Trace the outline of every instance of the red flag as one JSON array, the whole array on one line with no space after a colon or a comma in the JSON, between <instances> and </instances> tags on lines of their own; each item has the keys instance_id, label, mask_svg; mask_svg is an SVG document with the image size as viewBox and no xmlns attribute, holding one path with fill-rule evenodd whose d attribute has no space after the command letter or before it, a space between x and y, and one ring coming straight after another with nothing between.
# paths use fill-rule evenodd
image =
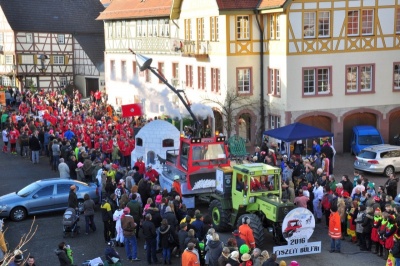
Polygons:
<instances>
[{"instance_id":1,"label":"red flag","mask_svg":"<svg viewBox=\"0 0 400 266\"><path fill-rule=\"evenodd\" d=\"M141 116L142 114L142 109L140 104L129 104L127 105L121 105L122 117L124 117Z\"/></svg>"}]
</instances>

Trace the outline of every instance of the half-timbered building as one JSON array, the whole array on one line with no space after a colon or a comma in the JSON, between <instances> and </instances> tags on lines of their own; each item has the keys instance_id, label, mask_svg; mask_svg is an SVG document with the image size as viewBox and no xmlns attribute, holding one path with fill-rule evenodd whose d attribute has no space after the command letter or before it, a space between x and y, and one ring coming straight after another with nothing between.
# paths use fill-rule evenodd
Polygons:
<instances>
[{"instance_id":1,"label":"half-timbered building","mask_svg":"<svg viewBox=\"0 0 400 266\"><path fill-rule=\"evenodd\" d=\"M100 89L104 74L104 36L103 25L94 19L105 9L100 2L95 0L75 1L70 0L56 1L49 0L31 1L24 0L18 1L12 1L0 0L0 65L1 85L8 86L15 86L20 88L57 89L72 85L79 89L84 96L88 95L92 89L94 91Z\"/></svg>"}]
</instances>

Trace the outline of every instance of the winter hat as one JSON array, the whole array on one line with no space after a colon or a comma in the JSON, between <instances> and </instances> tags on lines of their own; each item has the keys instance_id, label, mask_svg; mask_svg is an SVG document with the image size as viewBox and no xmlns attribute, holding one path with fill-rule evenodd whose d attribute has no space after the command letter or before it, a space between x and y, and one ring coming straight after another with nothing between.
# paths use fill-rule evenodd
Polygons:
<instances>
[{"instance_id":1,"label":"winter hat","mask_svg":"<svg viewBox=\"0 0 400 266\"><path fill-rule=\"evenodd\" d=\"M376 214L381 213L381 210L378 206L375 210L375 213L378 213Z\"/></svg>"},{"instance_id":2,"label":"winter hat","mask_svg":"<svg viewBox=\"0 0 400 266\"><path fill-rule=\"evenodd\" d=\"M169 206L167 206L165 210L165 212L171 212L171 207Z\"/></svg>"},{"instance_id":3,"label":"winter hat","mask_svg":"<svg viewBox=\"0 0 400 266\"><path fill-rule=\"evenodd\" d=\"M241 256L241 260L242 262L247 261L249 261L251 259L251 255L247 253L246 253Z\"/></svg>"},{"instance_id":4,"label":"winter hat","mask_svg":"<svg viewBox=\"0 0 400 266\"><path fill-rule=\"evenodd\" d=\"M162 201L162 195L157 195L156 198L155 202L157 203L161 203Z\"/></svg>"},{"instance_id":5,"label":"winter hat","mask_svg":"<svg viewBox=\"0 0 400 266\"><path fill-rule=\"evenodd\" d=\"M125 214L129 214L130 213L130 209L127 207L126 206L123 210L124 215Z\"/></svg>"},{"instance_id":6,"label":"winter hat","mask_svg":"<svg viewBox=\"0 0 400 266\"><path fill-rule=\"evenodd\" d=\"M240 234L241 233L237 230L235 230L232 234L235 236L239 236Z\"/></svg>"},{"instance_id":7,"label":"winter hat","mask_svg":"<svg viewBox=\"0 0 400 266\"><path fill-rule=\"evenodd\" d=\"M375 184L371 182L369 182L368 185L369 188L372 189L374 188Z\"/></svg>"},{"instance_id":8,"label":"winter hat","mask_svg":"<svg viewBox=\"0 0 400 266\"><path fill-rule=\"evenodd\" d=\"M124 179L120 179L119 182L119 184L121 184L126 181Z\"/></svg>"},{"instance_id":9,"label":"winter hat","mask_svg":"<svg viewBox=\"0 0 400 266\"><path fill-rule=\"evenodd\" d=\"M292 261L290 264L290 266L300 266L298 262L296 261Z\"/></svg>"},{"instance_id":10,"label":"winter hat","mask_svg":"<svg viewBox=\"0 0 400 266\"><path fill-rule=\"evenodd\" d=\"M179 180L179 176L177 175L175 175L174 178L174 180Z\"/></svg>"},{"instance_id":11,"label":"winter hat","mask_svg":"<svg viewBox=\"0 0 400 266\"><path fill-rule=\"evenodd\" d=\"M117 164L112 164L112 168L114 169L118 169L119 168Z\"/></svg>"},{"instance_id":12,"label":"winter hat","mask_svg":"<svg viewBox=\"0 0 400 266\"><path fill-rule=\"evenodd\" d=\"M78 169L79 168L83 167L83 163L79 162L77 165Z\"/></svg>"},{"instance_id":13,"label":"winter hat","mask_svg":"<svg viewBox=\"0 0 400 266\"><path fill-rule=\"evenodd\" d=\"M343 197L346 198L350 197L350 194L346 191L344 192L343 193Z\"/></svg>"}]
</instances>

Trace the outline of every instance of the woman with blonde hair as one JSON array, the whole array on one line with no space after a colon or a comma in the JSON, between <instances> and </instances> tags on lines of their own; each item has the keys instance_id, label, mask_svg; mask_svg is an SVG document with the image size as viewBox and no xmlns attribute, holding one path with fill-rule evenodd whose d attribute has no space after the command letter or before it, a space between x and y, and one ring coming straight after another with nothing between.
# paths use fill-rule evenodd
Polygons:
<instances>
[{"instance_id":1,"label":"woman with blonde hair","mask_svg":"<svg viewBox=\"0 0 400 266\"><path fill-rule=\"evenodd\" d=\"M261 258L262 256L261 260L261 264L262 264L269 259L269 254L267 250L265 250L261 252Z\"/></svg>"},{"instance_id":2,"label":"woman with blonde hair","mask_svg":"<svg viewBox=\"0 0 400 266\"><path fill-rule=\"evenodd\" d=\"M235 251L231 252L231 253L229 257L228 262L231 266L238 266L240 265L239 256L239 251Z\"/></svg>"}]
</instances>

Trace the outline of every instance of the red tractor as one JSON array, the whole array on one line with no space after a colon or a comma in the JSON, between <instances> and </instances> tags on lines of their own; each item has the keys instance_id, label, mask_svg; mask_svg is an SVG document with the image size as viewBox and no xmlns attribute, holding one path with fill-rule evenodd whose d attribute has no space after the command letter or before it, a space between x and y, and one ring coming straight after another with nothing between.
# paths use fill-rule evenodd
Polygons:
<instances>
[{"instance_id":1,"label":"red tractor","mask_svg":"<svg viewBox=\"0 0 400 266\"><path fill-rule=\"evenodd\" d=\"M289 238L293 236L293 235L297 230L298 229L302 227L301 220L298 219L288 220L287 226L284 231L283 233L283 237L285 238Z\"/></svg>"}]
</instances>

